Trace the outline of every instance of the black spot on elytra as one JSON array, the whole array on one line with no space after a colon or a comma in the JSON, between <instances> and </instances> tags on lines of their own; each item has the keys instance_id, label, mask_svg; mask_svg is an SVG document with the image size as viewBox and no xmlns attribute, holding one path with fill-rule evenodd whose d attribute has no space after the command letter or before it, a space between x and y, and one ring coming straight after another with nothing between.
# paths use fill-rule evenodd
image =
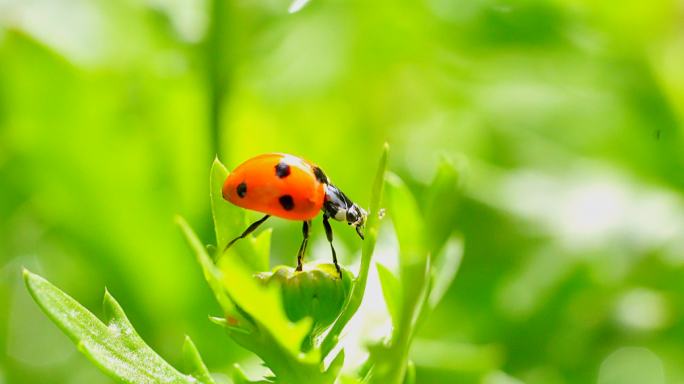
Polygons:
<instances>
[{"instance_id":1,"label":"black spot on elytra","mask_svg":"<svg viewBox=\"0 0 684 384\"><path fill-rule=\"evenodd\" d=\"M315 167L314 166L313 171L317 179L320 183L328 184L328 177L320 167Z\"/></svg>"},{"instance_id":2,"label":"black spot on elytra","mask_svg":"<svg viewBox=\"0 0 684 384\"><path fill-rule=\"evenodd\" d=\"M288 195L284 195L279 198L279 201L281 205L286 211L291 211L294 207L294 202L292 196Z\"/></svg>"},{"instance_id":3,"label":"black spot on elytra","mask_svg":"<svg viewBox=\"0 0 684 384\"><path fill-rule=\"evenodd\" d=\"M240 198L244 198L247 192L247 186L245 181L244 181L238 185L237 188L237 193Z\"/></svg>"},{"instance_id":4,"label":"black spot on elytra","mask_svg":"<svg viewBox=\"0 0 684 384\"><path fill-rule=\"evenodd\" d=\"M289 165L283 162L281 162L277 164L275 168L277 177L282 179L290 175L291 171Z\"/></svg>"}]
</instances>

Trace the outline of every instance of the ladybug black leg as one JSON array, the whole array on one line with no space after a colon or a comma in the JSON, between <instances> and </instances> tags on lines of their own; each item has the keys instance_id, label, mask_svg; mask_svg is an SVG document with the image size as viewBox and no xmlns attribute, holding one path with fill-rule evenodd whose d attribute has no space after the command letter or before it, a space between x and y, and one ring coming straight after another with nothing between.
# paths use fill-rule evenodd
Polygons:
<instances>
[{"instance_id":1,"label":"ladybug black leg","mask_svg":"<svg viewBox=\"0 0 684 384\"><path fill-rule=\"evenodd\" d=\"M337 260L336 253L334 249L332 241L333 241L333 234L332 229L329 223L329 218L327 215L323 215L323 222L325 229L326 235L331 247L333 260L335 266L340 278L342 278L342 274Z\"/></svg>"},{"instance_id":2,"label":"ladybug black leg","mask_svg":"<svg viewBox=\"0 0 684 384\"><path fill-rule=\"evenodd\" d=\"M226 246L219 257L220 258L236 241L245 237L253 232L271 216L266 214L263 218L255 222L248 227L241 235L234 239L226 245ZM218 261L218 257L217 260L215 261Z\"/></svg>"},{"instance_id":3,"label":"ladybug black leg","mask_svg":"<svg viewBox=\"0 0 684 384\"><path fill-rule=\"evenodd\" d=\"M297 257L298 265L296 271L302 271L303 266L302 264L305 254L306 249L308 245L308 242L311 231L311 220L303 221L303 241L298 252Z\"/></svg>"}]
</instances>

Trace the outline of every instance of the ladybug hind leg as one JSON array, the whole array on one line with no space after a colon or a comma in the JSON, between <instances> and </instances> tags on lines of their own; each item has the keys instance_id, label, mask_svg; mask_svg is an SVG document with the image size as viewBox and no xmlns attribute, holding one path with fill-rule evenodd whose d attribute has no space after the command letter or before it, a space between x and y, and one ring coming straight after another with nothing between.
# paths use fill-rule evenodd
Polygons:
<instances>
[{"instance_id":1,"label":"ladybug hind leg","mask_svg":"<svg viewBox=\"0 0 684 384\"><path fill-rule=\"evenodd\" d=\"M297 261L298 263L296 271L302 271L303 267L303 262L309 238L312 228L312 224L311 220L303 221L303 241L299 249L297 256Z\"/></svg>"},{"instance_id":2,"label":"ladybug hind leg","mask_svg":"<svg viewBox=\"0 0 684 384\"><path fill-rule=\"evenodd\" d=\"M265 215L264 217L250 225L242 234L228 243L221 253L217 258L216 261L224 254L225 254L228 249L238 240L244 238L253 232L271 216L269 215Z\"/></svg>"},{"instance_id":3,"label":"ladybug hind leg","mask_svg":"<svg viewBox=\"0 0 684 384\"><path fill-rule=\"evenodd\" d=\"M330 244L334 264L337 271L341 279L342 275L340 267L338 263L335 250L333 246L333 234L332 229L329 222L329 218L327 215L323 215L323 223L324 225L327 238Z\"/></svg>"}]
</instances>

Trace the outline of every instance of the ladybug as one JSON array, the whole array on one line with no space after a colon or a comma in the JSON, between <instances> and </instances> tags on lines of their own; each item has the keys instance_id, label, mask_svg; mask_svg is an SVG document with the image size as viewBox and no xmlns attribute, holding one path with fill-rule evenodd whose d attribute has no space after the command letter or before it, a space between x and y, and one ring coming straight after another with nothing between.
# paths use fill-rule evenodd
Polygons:
<instances>
[{"instance_id":1,"label":"ladybug","mask_svg":"<svg viewBox=\"0 0 684 384\"><path fill-rule=\"evenodd\" d=\"M360 237L364 239L363 231L368 213L351 200L331 182L327 175L319 166L301 157L282 153L270 153L258 156L248 160L236 168L225 181L222 190L223 198L236 206L263 213L264 217L250 225L242 234L227 244L224 252L238 240L245 237L254 231L270 217L274 216L290 220L303 221L303 240L297 255L297 271L302 271L302 265L312 226L312 219L316 217L319 211L323 211L323 224L332 252L333 261L338 273L342 276L333 245L333 233L329 222L331 218L354 227Z\"/></svg>"}]
</instances>

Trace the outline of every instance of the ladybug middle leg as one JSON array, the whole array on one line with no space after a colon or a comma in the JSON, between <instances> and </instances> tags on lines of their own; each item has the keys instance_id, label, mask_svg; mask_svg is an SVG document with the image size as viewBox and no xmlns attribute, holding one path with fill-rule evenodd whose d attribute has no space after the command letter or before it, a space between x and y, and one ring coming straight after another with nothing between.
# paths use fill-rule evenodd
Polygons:
<instances>
[{"instance_id":1,"label":"ladybug middle leg","mask_svg":"<svg viewBox=\"0 0 684 384\"><path fill-rule=\"evenodd\" d=\"M340 278L342 278L342 274L337 260L336 253L334 249L332 241L333 241L333 234L332 229L329 223L329 219L328 215L323 214L323 222L325 229L327 238L330 244L332 252L333 261Z\"/></svg>"},{"instance_id":2,"label":"ladybug middle leg","mask_svg":"<svg viewBox=\"0 0 684 384\"><path fill-rule=\"evenodd\" d=\"M312 228L312 224L311 220L303 221L303 241L298 252L297 257L298 265L296 271L302 271L303 266L302 264L305 254L306 249L308 245L309 236L310 236Z\"/></svg>"}]
</instances>

